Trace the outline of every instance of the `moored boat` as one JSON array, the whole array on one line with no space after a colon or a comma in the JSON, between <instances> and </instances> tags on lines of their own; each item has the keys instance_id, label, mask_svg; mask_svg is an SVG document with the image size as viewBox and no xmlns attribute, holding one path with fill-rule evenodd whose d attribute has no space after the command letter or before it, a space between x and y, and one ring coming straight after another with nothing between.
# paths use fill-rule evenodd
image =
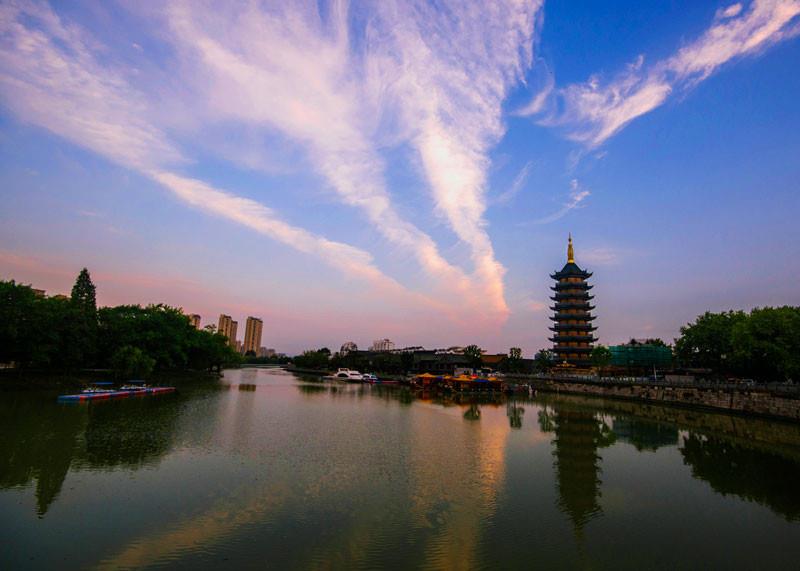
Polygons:
<instances>
[{"instance_id":1,"label":"moored boat","mask_svg":"<svg viewBox=\"0 0 800 571\"><path fill-rule=\"evenodd\" d=\"M117 389L98 388L93 386L88 388L77 394L65 395L58 396L57 400L60 402L78 402L124 398L135 396L147 396L151 395L171 393L176 391L176 387L152 387L141 384L134 385L125 385ZM109 382L105 386L114 384ZM94 383L95 386L100 383Z\"/></svg>"},{"instance_id":2,"label":"moored boat","mask_svg":"<svg viewBox=\"0 0 800 571\"><path fill-rule=\"evenodd\" d=\"M326 378L331 378L331 379L349 382L361 382L364 380L362 375L359 371L346 368L339 368L335 374Z\"/></svg>"}]
</instances>

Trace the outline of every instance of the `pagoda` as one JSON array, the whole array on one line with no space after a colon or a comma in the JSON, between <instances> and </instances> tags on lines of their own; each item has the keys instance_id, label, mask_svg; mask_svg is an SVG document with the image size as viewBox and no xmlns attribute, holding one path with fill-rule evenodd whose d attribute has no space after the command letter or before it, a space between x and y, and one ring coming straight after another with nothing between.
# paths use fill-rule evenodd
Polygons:
<instances>
[{"instance_id":1,"label":"pagoda","mask_svg":"<svg viewBox=\"0 0 800 571\"><path fill-rule=\"evenodd\" d=\"M587 279L593 274L582 269L575 263L571 233L568 240L567 262L563 268L550 276L557 283L550 288L556 293L550 298L556 303L550 309L555 312L551 319L555 324L549 329L555 333L550 339L554 344L553 351L558 362L580 368L588 368L591 364L590 356L595 338L592 333L597 329L591 323L595 318L590 314L595 307L589 303L593 296L588 292L593 286L587 283Z\"/></svg>"}]
</instances>

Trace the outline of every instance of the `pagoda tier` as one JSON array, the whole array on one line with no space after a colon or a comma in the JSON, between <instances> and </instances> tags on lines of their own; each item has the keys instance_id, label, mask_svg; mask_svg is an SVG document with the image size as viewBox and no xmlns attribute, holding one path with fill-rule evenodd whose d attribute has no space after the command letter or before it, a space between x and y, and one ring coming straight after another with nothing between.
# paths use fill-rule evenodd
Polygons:
<instances>
[{"instance_id":1,"label":"pagoda tier","mask_svg":"<svg viewBox=\"0 0 800 571\"><path fill-rule=\"evenodd\" d=\"M575 289L588 290L593 288L593 284L588 284L584 282L559 282L555 285L550 287L551 290L559 292L564 290Z\"/></svg>"},{"instance_id":2,"label":"pagoda tier","mask_svg":"<svg viewBox=\"0 0 800 571\"><path fill-rule=\"evenodd\" d=\"M577 367L588 367L590 363L590 355L593 349L593 343L597 340L593 333L596 329L591 323L595 318L591 313L596 307L589 302L595 297L588 292L593 286L586 281L593 274L580 268L575 262L571 236L568 245L567 264L559 271L550 275L557 282L551 288L555 293L550 299L555 303L549 308L555 313L549 318L556 323L549 329L555 333L549 339L553 344L553 351L558 361Z\"/></svg>"},{"instance_id":3,"label":"pagoda tier","mask_svg":"<svg viewBox=\"0 0 800 571\"><path fill-rule=\"evenodd\" d=\"M586 311L590 311L596 308L587 301L577 301L573 299L569 301L564 301L557 303L549 309L553 311L558 311L572 309L577 309Z\"/></svg>"},{"instance_id":4,"label":"pagoda tier","mask_svg":"<svg viewBox=\"0 0 800 571\"><path fill-rule=\"evenodd\" d=\"M566 337L563 336L559 337L550 337L549 340L555 344L555 351L576 349L574 350L585 349L590 352L593 347L587 345L597 340L592 337L585 337L581 338L574 336L568 336ZM576 343L587 344L584 348L583 345L576 345L568 346L569 343Z\"/></svg>"},{"instance_id":5,"label":"pagoda tier","mask_svg":"<svg viewBox=\"0 0 800 571\"><path fill-rule=\"evenodd\" d=\"M576 324L565 324L555 323L548 329L553 332L564 331L585 331L589 332L594 331L598 328L588 323Z\"/></svg>"},{"instance_id":6,"label":"pagoda tier","mask_svg":"<svg viewBox=\"0 0 800 571\"><path fill-rule=\"evenodd\" d=\"M587 272L583 270L572 261L567 263L561 271L550 274L551 279L556 280L563 284L562 280L568 280L571 278L578 278L584 280L589 278L593 275L591 272ZM576 280L570 283L578 283Z\"/></svg>"},{"instance_id":7,"label":"pagoda tier","mask_svg":"<svg viewBox=\"0 0 800 571\"><path fill-rule=\"evenodd\" d=\"M549 317L553 321L564 321L568 320L583 321L591 321L595 319L590 313L586 312L570 314L558 312L554 316Z\"/></svg>"},{"instance_id":8,"label":"pagoda tier","mask_svg":"<svg viewBox=\"0 0 800 571\"><path fill-rule=\"evenodd\" d=\"M580 292L582 293L562 292L558 292L548 298L553 301L558 301L566 299L573 299L590 300L594 299L594 296L585 291Z\"/></svg>"}]
</instances>

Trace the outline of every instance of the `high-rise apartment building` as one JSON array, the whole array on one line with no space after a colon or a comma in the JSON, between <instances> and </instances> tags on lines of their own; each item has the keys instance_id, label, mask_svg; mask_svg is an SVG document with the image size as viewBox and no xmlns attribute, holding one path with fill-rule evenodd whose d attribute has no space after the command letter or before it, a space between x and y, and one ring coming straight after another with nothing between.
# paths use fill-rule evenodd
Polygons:
<instances>
[{"instance_id":1,"label":"high-rise apartment building","mask_svg":"<svg viewBox=\"0 0 800 571\"><path fill-rule=\"evenodd\" d=\"M229 338L231 346L235 349L237 348L237 342L238 322L234 320L231 323L231 334Z\"/></svg>"},{"instance_id":2,"label":"high-rise apartment building","mask_svg":"<svg viewBox=\"0 0 800 571\"><path fill-rule=\"evenodd\" d=\"M218 327L217 331L228 339L231 346L235 348L236 337L238 326L238 322L233 320L229 315L221 314L219 318Z\"/></svg>"},{"instance_id":3,"label":"high-rise apartment building","mask_svg":"<svg viewBox=\"0 0 800 571\"><path fill-rule=\"evenodd\" d=\"M188 317L190 323L194 328L199 329L200 329L201 317L199 314L190 314Z\"/></svg>"},{"instance_id":4,"label":"high-rise apartment building","mask_svg":"<svg viewBox=\"0 0 800 571\"><path fill-rule=\"evenodd\" d=\"M259 318L248 316L246 322L246 326L243 350L244 353L252 352L257 354L261 345L262 330L263 324L262 320Z\"/></svg>"}]
</instances>

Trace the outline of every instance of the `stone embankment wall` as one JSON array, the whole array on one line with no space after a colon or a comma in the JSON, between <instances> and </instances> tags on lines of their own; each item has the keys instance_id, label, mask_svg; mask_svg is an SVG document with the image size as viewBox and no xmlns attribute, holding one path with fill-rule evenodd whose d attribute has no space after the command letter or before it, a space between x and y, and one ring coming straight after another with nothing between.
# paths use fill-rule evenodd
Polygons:
<instances>
[{"instance_id":1,"label":"stone embankment wall","mask_svg":"<svg viewBox=\"0 0 800 571\"><path fill-rule=\"evenodd\" d=\"M741 388L680 387L624 383L610 383L582 382L574 380L549 380L536 379L529 382L535 390L597 396L630 400L713 409L746 414L776 417L800 422L800 399L793 396L781 395L765 390Z\"/></svg>"}]
</instances>

